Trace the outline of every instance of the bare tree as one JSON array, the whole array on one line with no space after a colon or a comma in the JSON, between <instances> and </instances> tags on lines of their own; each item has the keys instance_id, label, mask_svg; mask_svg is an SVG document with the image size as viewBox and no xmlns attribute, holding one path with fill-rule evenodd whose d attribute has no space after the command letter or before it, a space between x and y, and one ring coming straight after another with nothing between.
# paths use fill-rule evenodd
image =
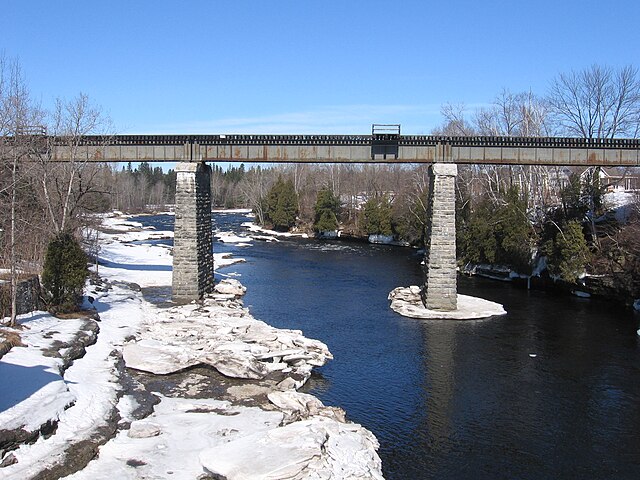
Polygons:
<instances>
[{"instance_id":1,"label":"bare tree","mask_svg":"<svg viewBox=\"0 0 640 480\"><path fill-rule=\"evenodd\" d=\"M20 65L18 61L8 62L1 56L0 61L0 171L4 180L0 185L0 195L8 200L9 206L9 217L8 222L3 222L9 228L9 259L11 274L11 310L10 325L15 327L17 312L17 293L18 277L20 273L20 259L18 241L20 234L19 230L24 228L24 219L18 217L19 205L19 187L20 175L27 176L22 160L32 152L34 132L33 127L39 119L39 112L30 97Z\"/></svg>"},{"instance_id":2,"label":"bare tree","mask_svg":"<svg viewBox=\"0 0 640 480\"><path fill-rule=\"evenodd\" d=\"M111 128L110 120L103 115L100 109L91 104L87 95L82 94L70 101L58 100L50 119L49 135L50 146L39 154L40 180L43 198L53 233L57 234L71 227L70 222L77 214L82 205L82 199L97 188L96 178L100 166L89 162L87 158L81 158L80 151L83 136L93 134L103 134ZM52 161L51 155L54 150L54 144L62 144L68 149L70 156L69 161L57 163Z\"/></svg>"},{"instance_id":3,"label":"bare tree","mask_svg":"<svg viewBox=\"0 0 640 480\"><path fill-rule=\"evenodd\" d=\"M436 135L463 136L468 136L475 135L476 133L474 126L466 120L465 111L466 109L464 104L456 104L446 103L441 108L441 113L445 120L443 126L434 130L432 133Z\"/></svg>"},{"instance_id":4,"label":"bare tree","mask_svg":"<svg viewBox=\"0 0 640 480\"><path fill-rule=\"evenodd\" d=\"M256 215L256 220L259 225L264 225L265 221L265 217L264 204L263 200L266 196L271 183L270 172L260 167L250 169L239 184L240 190L245 200Z\"/></svg>"},{"instance_id":5,"label":"bare tree","mask_svg":"<svg viewBox=\"0 0 640 480\"><path fill-rule=\"evenodd\" d=\"M554 118L561 132L568 135L589 138L637 137L640 132L640 81L637 68L628 66L615 70L610 67L594 65L581 71L561 74L554 79L548 99Z\"/></svg>"}]
</instances>

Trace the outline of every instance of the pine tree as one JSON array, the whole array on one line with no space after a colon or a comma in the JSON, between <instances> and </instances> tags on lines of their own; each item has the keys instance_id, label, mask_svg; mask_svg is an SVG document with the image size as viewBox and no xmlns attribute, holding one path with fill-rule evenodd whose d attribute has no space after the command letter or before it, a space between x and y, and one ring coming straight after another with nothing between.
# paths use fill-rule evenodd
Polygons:
<instances>
[{"instance_id":1,"label":"pine tree","mask_svg":"<svg viewBox=\"0 0 640 480\"><path fill-rule=\"evenodd\" d=\"M295 225L296 219L298 212L298 198L292 180L284 181L280 176L273 186L272 186L267 195L265 220L271 223L274 229L286 231Z\"/></svg>"},{"instance_id":2,"label":"pine tree","mask_svg":"<svg viewBox=\"0 0 640 480\"><path fill-rule=\"evenodd\" d=\"M372 235L384 235L389 236L393 234L391 221L392 215L392 211L391 206L387 198L383 197L384 198L371 198L365 203L363 212L364 220L364 227L367 234Z\"/></svg>"},{"instance_id":3,"label":"pine tree","mask_svg":"<svg viewBox=\"0 0 640 480\"><path fill-rule=\"evenodd\" d=\"M573 220L563 226L562 230L558 232L555 239L547 243L545 250L548 256L548 269L550 274L558 276L559 278L568 282L575 282L578 277L584 270L590 258L590 252L580 222Z\"/></svg>"},{"instance_id":4,"label":"pine tree","mask_svg":"<svg viewBox=\"0 0 640 480\"><path fill-rule=\"evenodd\" d=\"M324 231L335 231L338 227L338 222L337 217L339 213L340 205L339 199L333 194L332 190L325 186L318 192L316 202L314 207L315 215L314 230L319 232Z\"/></svg>"},{"instance_id":5,"label":"pine tree","mask_svg":"<svg viewBox=\"0 0 640 480\"><path fill-rule=\"evenodd\" d=\"M497 221L495 230L496 240L499 247L497 261L511 267L521 273L530 273L532 257L532 246L534 242L534 238L532 226L526 214L527 210L527 199L520 195L518 187L510 187L503 196L505 204L500 206L496 212Z\"/></svg>"},{"instance_id":6,"label":"pine tree","mask_svg":"<svg viewBox=\"0 0 640 480\"><path fill-rule=\"evenodd\" d=\"M484 200L472 210L470 210L467 221L460 233L460 237L458 241L459 249L458 253L464 262L481 263L495 263L497 255L497 244L494 231L495 226L494 209L493 205L488 200Z\"/></svg>"},{"instance_id":7,"label":"pine tree","mask_svg":"<svg viewBox=\"0 0 640 480\"><path fill-rule=\"evenodd\" d=\"M64 311L72 311L76 309L81 299L84 285L88 274L86 255L73 235L67 232L63 232L55 237L49 242L46 253L42 279L44 288L48 292L50 309L57 312Z\"/></svg>"}]
</instances>

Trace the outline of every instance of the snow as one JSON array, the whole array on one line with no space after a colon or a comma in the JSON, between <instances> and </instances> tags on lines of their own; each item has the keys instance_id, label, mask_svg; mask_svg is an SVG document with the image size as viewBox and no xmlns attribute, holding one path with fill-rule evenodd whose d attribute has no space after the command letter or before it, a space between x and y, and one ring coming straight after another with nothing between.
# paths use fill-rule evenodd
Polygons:
<instances>
[{"instance_id":1,"label":"snow","mask_svg":"<svg viewBox=\"0 0 640 480\"><path fill-rule=\"evenodd\" d=\"M238 236L231 232L220 232L215 234L215 236L220 241L224 243L236 243L242 246L249 246L252 238L245 236Z\"/></svg>"},{"instance_id":2,"label":"snow","mask_svg":"<svg viewBox=\"0 0 640 480\"><path fill-rule=\"evenodd\" d=\"M308 234L304 233L281 232L267 229L259 226L252 222L246 222L241 225L246 228L253 233L261 233L267 236L276 237L290 237L309 238Z\"/></svg>"},{"instance_id":3,"label":"snow","mask_svg":"<svg viewBox=\"0 0 640 480\"><path fill-rule=\"evenodd\" d=\"M24 479L33 477L41 470L56 463L62 457L70 444L91 438L97 427L105 425L116 403L119 389L117 357L111 353L123 344L126 337L135 334L135 329L141 320L151 315L155 308L143 301L140 294L114 284L108 292L90 292L96 299L95 304L101 317L100 330L96 344L88 348L85 356L77 360L64 372L64 390L59 382L55 392L51 391L52 386L47 386L47 391L40 390L33 396L1 414L14 416L14 424L27 424L35 413L59 420L56 433L48 439L40 438L32 445L23 445L12 452L19 462L4 468L2 472L9 479ZM0 360L3 364L16 355L26 355L15 347ZM73 406L61 412L56 407L72 398ZM37 404L37 399L46 397L51 404L40 412L42 406ZM34 361L28 358L16 359L15 363L27 367ZM47 330L56 332L66 321L71 329L71 321L65 320ZM23 333L25 339L31 336ZM34 349L34 355L40 353Z\"/></svg>"},{"instance_id":4,"label":"snow","mask_svg":"<svg viewBox=\"0 0 640 480\"><path fill-rule=\"evenodd\" d=\"M252 214L252 210L250 209L213 209L212 212L219 214L244 214L248 217L254 216Z\"/></svg>"},{"instance_id":5,"label":"snow","mask_svg":"<svg viewBox=\"0 0 640 480\"><path fill-rule=\"evenodd\" d=\"M631 192L619 191L615 191L603 194L604 206L608 209L613 209L621 207L635 203L637 197Z\"/></svg>"},{"instance_id":6,"label":"snow","mask_svg":"<svg viewBox=\"0 0 640 480\"><path fill-rule=\"evenodd\" d=\"M630 192L621 191L607 192L603 196L603 201L605 209L614 212L617 223L626 223L628 220L633 210L638 199L636 195Z\"/></svg>"},{"instance_id":7,"label":"snow","mask_svg":"<svg viewBox=\"0 0 640 480\"><path fill-rule=\"evenodd\" d=\"M62 359L42 351L73 340L85 319L61 320L41 311L18 317L25 329L18 331L26 347L14 347L0 359L0 375L4 382L10 381L13 388L0 394L0 430L24 429L35 432L48 421L57 422L57 429L49 438L40 437L32 444L23 444L11 452L18 462L0 469L0 476L9 480L33 478L63 461L69 446L85 441L95 441L118 413L122 419L115 436L100 447L99 456L80 471L66 478L81 480L156 478L192 479L212 471L244 472L257 479L257 472L281 472L304 468L306 478L382 478L375 436L359 425L346 422L342 410L325 406L314 397L294 391L309 377L312 367L323 364L332 357L324 343L303 337L301 331L276 329L253 318L237 299L244 289L236 280L228 281L206 302L161 309L145 301L140 291L127 285L168 286L171 282L171 249L160 245L123 243L158 238L170 233L147 230L125 218L105 217L104 222L111 233L100 233L101 244L99 273L108 285L87 285L86 292L100 316L98 340L61 375ZM254 372L276 372L286 378L268 393L273 402L269 408L248 407L212 399L171 398L155 393L160 400L149 417L136 421L131 415L138 405L133 397L121 394L120 375L122 358L129 364L146 364L162 373L175 369L176 357L180 365L207 362L227 374ZM242 260L215 254L216 268ZM216 448L229 454L222 467ZM248 478L230 473L228 478Z\"/></svg>"},{"instance_id":8,"label":"snow","mask_svg":"<svg viewBox=\"0 0 640 480\"><path fill-rule=\"evenodd\" d=\"M244 436L277 427L283 419L282 412L268 412L255 407L233 407L227 402L208 399L190 399L170 398L157 394L161 400L150 417L132 423L133 432L124 430L100 449L100 456L81 471L66 478L70 480L98 480L154 478L170 478L178 480L193 480L203 473L199 458L200 452ZM134 433L143 431L159 433L140 437Z\"/></svg>"},{"instance_id":9,"label":"snow","mask_svg":"<svg viewBox=\"0 0 640 480\"><path fill-rule=\"evenodd\" d=\"M131 231L132 228L142 228L142 223L129 221L126 217L108 217L103 219L103 225L109 230L117 230L117 233L99 233L100 242L99 263L98 271L101 277L111 281L122 281L136 284L142 287L170 286L172 282L172 247L165 245L157 245L142 243L134 244L130 242L142 242L150 240L173 238L173 232L151 230ZM231 258L231 254L225 253L214 253L214 263L217 268L223 268L239 262L245 262L243 258Z\"/></svg>"},{"instance_id":10,"label":"snow","mask_svg":"<svg viewBox=\"0 0 640 480\"><path fill-rule=\"evenodd\" d=\"M409 287L399 287L390 292L388 299L391 300L391 308L396 312L406 317L430 320L438 320L442 319L451 320L469 320L487 318L493 316L503 315L507 313L501 304L475 297L457 294L457 310L453 311L436 311L425 308L422 302L420 292L420 287L416 286Z\"/></svg>"},{"instance_id":11,"label":"snow","mask_svg":"<svg viewBox=\"0 0 640 480\"><path fill-rule=\"evenodd\" d=\"M49 420L59 418L66 407L74 402L76 398L69 390L60 373L61 359L43 355L41 350L52 346L55 341L64 342L72 339L82 321L76 320L60 320L44 312L34 312L31 314L19 316L19 322L29 329L21 332L21 340L28 348L15 347L2 357L0 364L0 377L5 385L11 385L11 389L6 389L0 397L0 430L10 430L22 428L28 431L34 431ZM46 334L53 331L51 335Z\"/></svg>"}]
</instances>

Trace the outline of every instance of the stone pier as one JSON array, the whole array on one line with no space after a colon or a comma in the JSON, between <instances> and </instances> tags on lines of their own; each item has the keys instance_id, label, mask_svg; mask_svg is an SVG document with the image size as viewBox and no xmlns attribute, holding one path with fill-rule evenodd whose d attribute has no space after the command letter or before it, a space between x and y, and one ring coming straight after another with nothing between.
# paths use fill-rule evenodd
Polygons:
<instances>
[{"instance_id":1,"label":"stone pier","mask_svg":"<svg viewBox=\"0 0 640 480\"><path fill-rule=\"evenodd\" d=\"M183 162L176 165L177 180L176 187L173 262L172 297L174 301L183 302L201 298L204 294L212 291L214 284L214 268L212 244L211 197L210 183L211 169L205 162Z\"/></svg>"},{"instance_id":2,"label":"stone pier","mask_svg":"<svg viewBox=\"0 0 640 480\"><path fill-rule=\"evenodd\" d=\"M444 311L452 311L457 309L456 247L455 204L455 178L457 174L457 164L451 164L435 163L430 168L430 196L427 216L427 232L424 277L424 284L422 292L424 306L429 310Z\"/></svg>"}]
</instances>

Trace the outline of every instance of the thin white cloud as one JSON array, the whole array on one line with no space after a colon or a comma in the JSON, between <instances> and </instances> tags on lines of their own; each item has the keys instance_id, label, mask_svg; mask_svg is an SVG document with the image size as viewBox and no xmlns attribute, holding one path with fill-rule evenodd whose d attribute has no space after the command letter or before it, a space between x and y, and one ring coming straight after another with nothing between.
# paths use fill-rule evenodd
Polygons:
<instances>
[{"instance_id":1,"label":"thin white cloud","mask_svg":"<svg viewBox=\"0 0 640 480\"><path fill-rule=\"evenodd\" d=\"M137 133L187 133L266 134L369 134L372 123L401 123L403 133L411 134L428 133L440 120L440 106L408 105L347 105L345 106L328 106L306 111L281 113L248 117L232 117L181 123L158 125L150 128L148 132Z\"/></svg>"}]
</instances>

